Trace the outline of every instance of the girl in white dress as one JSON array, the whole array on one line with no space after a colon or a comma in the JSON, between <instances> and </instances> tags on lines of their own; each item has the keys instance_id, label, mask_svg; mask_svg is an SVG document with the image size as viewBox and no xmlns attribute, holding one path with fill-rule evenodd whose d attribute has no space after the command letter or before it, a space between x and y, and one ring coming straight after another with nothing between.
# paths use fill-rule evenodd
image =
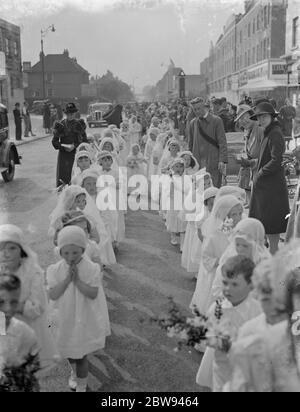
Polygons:
<instances>
[{"instance_id":1,"label":"girl in white dress","mask_svg":"<svg viewBox=\"0 0 300 412\"><path fill-rule=\"evenodd\" d=\"M101 213L101 215L106 224L106 227L109 228L109 232L113 246L114 250L117 251L118 250L119 242L122 242L125 238L125 224L124 211L120 210L118 206L118 200L120 197L120 177L118 172L113 169L113 160L112 155L108 152L104 151L99 154L99 161L102 167L102 170L97 181L97 206ZM108 187L108 190L111 191L112 198L116 198L116 204L108 209L103 206L101 199L101 195L100 195L103 190L107 191L105 180L105 176L110 176L114 178L113 185Z\"/></svg>"},{"instance_id":2,"label":"girl in white dress","mask_svg":"<svg viewBox=\"0 0 300 412\"><path fill-rule=\"evenodd\" d=\"M131 150L126 162L127 166L127 173L128 181L131 176L138 175L144 175L145 177L146 172L145 167L146 169L147 162L141 152L140 146L138 144L134 144L131 148Z\"/></svg>"},{"instance_id":3,"label":"girl in white dress","mask_svg":"<svg viewBox=\"0 0 300 412\"><path fill-rule=\"evenodd\" d=\"M253 218L245 218L240 221L234 229L231 242L221 258L216 272L216 276L212 288L213 301L223 296L222 295L222 277L221 268L228 258L237 255L242 255L251 259L257 266L262 260L270 258L270 253L265 244L265 229L261 222Z\"/></svg>"},{"instance_id":4,"label":"girl in white dress","mask_svg":"<svg viewBox=\"0 0 300 412\"><path fill-rule=\"evenodd\" d=\"M137 117L133 115L129 123L129 129L130 141L131 145L135 144L139 144L141 136L142 128L141 124L137 121Z\"/></svg>"},{"instance_id":5,"label":"girl in white dress","mask_svg":"<svg viewBox=\"0 0 300 412\"><path fill-rule=\"evenodd\" d=\"M199 171L199 163L190 151L185 151L180 153L180 158L183 158L185 162L185 174L188 175L193 175L197 172Z\"/></svg>"},{"instance_id":6,"label":"girl in white dress","mask_svg":"<svg viewBox=\"0 0 300 412\"><path fill-rule=\"evenodd\" d=\"M148 135L144 153L145 160L147 161L148 165L147 173L149 176L149 172L150 160L151 159L154 148L155 147L157 138L160 133L160 130L157 128L151 128L148 130L147 137Z\"/></svg>"},{"instance_id":7,"label":"girl in white dress","mask_svg":"<svg viewBox=\"0 0 300 412\"><path fill-rule=\"evenodd\" d=\"M186 229L186 222L182 221L179 217L180 212L183 208L179 208L173 203L176 198L176 191L182 191L183 197L185 193L185 188L183 180L184 174L184 170L185 164L183 160L178 158L179 159L174 160L170 166L170 169L172 173L171 181L170 204L170 210L167 211L166 216L166 222L167 230L171 236L171 244L174 246L178 245L177 236L178 232L180 235L180 250L182 250L184 238L184 234ZM181 204L177 206L182 206Z\"/></svg>"},{"instance_id":8,"label":"girl in white dress","mask_svg":"<svg viewBox=\"0 0 300 412\"><path fill-rule=\"evenodd\" d=\"M204 213L199 218L195 212L194 215L194 220L189 220L187 223L187 228L184 243L182 257L182 266L186 269L188 273L194 273L198 272L202 253L201 254L202 249L203 237L201 229L204 223L209 216L213 208L215 198L218 192L218 188L212 187L204 190Z\"/></svg>"},{"instance_id":9,"label":"girl in white dress","mask_svg":"<svg viewBox=\"0 0 300 412\"><path fill-rule=\"evenodd\" d=\"M240 201L235 196L227 195L216 200L211 214L203 226L203 233L204 239L202 253L202 257L197 280L196 288L190 305L191 309L196 306L200 312L205 315L213 302L212 295L212 287L220 260L230 242L230 238L231 232L237 224L242 219L243 211L243 207Z\"/></svg>"},{"instance_id":10,"label":"girl in white dress","mask_svg":"<svg viewBox=\"0 0 300 412\"><path fill-rule=\"evenodd\" d=\"M103 139L100 144L99 148L100 152L107 151L111 153L113 159L113 163L112 167L114 170L118 170L119 168L119 160L118 155L117 148L112 138L103 138ZM99 157L98 159L98 164L99 162Z\"/></svg>"},{"instance_id":11,"label":"girl in white dress","mask_svg":"<svg viewBox=\"0 0 300 412\"><path fill-rule=\"evenodd\" d=\"M166 173L168 173L168 165L171 164L172 160L175 160L178 156L180 152L180 143L175 139L170 139L167 144L163 155L160 162L158 170L159 170L159 174Z\"/></svg>"},{"instance_id":12,"label":"girl in white dress","mask_svg":"<svg viewBox=\"0 0 300 412\"><path fill-rule=\"evenodd\" d=\"M151 176L158 175L158 170L160 161L162 157L167 139L168 139L168 134L166 133L160 133L157 138L155 145L153 149L151 157L149 161L148 174L148 179L151 180Z\"/></svg>"},{"instance_id":13,"label":"girl in white dress","mask_svg":"<svg viewBox=\"0 0 300 412\"><path fill-rule=\"evenodd\" d=\"M61 356L71 363L74 374L71 378L76 378L77 383L76 392L86 392L88 372L88 364L87 355L104 348L106 337L110 335L110 328L107 304L101 281L99 265L93 263L84 255L87 245L86 235L82 229L74 226L63 228L58 236L58 245L62 259L47 269L47 277L50 299L55 302L58 310L58 321L56 339Z\"/></svg>"},{"instance_id":14,"label":"girl in white dress","mask_svg":"<svg viewBox=\"0 0 300 412\"><path fill-rule=\"evenodd\" d=\"M89 169L82 173L81 177L81 181L79 183L82 188L86 190L93 202L90 206L87 206L86 213L90 213L92 214L97 212L100 216L102 223L100 235L100 244L96 246L98 246L102 263L106 266L110 266L116 264L116 259L111 240L109 233L109 228L105 225L105 221L101 217L100 211L96 211L97 189L97 182L99 175L97 172L92 169ZM90 211L93 205L93 212Z\"/></svg>"},{"instance_id":15,"label":"girl in white dress","mask_svg":"<svg viewBox=\"0 0 300 412\"><path fill-rule=\"evenodd\" d=\"M39 265L37 256L31 249L25 240L24 235L21 229L13 225L7 224L0 226L0 265L19 278L21 282L21 294L17 317L29 325L35 331L40 349L40 359L42 367L46 368L54 366L59 357L54 341L49 329L49 321L48 302L46 290L46 285L44 272Z\"/></svg>"}]
</instances>

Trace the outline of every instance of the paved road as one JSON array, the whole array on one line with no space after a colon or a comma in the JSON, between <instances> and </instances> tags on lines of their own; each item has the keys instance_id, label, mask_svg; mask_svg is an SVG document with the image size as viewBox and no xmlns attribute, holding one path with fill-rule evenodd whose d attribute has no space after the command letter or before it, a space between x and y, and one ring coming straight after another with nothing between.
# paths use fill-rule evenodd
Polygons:
<instances>
[{"instance_id":1,"label":"paved road","mask_svg":"<svg viewBox=\"0 0 300 412\"><path fill-rule=\"evenodd\" d=\"M128 212L126 219L126 240L121 246L117 264L104 275L104 284L108 301L113 334L108 338L106 349L90 357L89 387L93 391L107 392L120 391L136 392L145 391L157 392L164 391L200 391L195 382L195 377L201 357L198 353L185 351L178 353L174 352L174 342L150 322L150 317L163 311L170 295L184 308L188 307L195 283L180 267L180 256L175 248L169 244L169 238L161 221L156 213L148 212ZM52 244L47 235L49 214L56 204L56 198L51 192L55 184L56 151L52 150L50 137L18 147L24 163L17 169L15 180L9 184L0 183L0 223L9 221L22 227L30 241L31 246L39 254L41 266L45 268L54 261ZM44 391L67 391L68 368L63 362L42 382Z\"/></svg>"}]
</instances>

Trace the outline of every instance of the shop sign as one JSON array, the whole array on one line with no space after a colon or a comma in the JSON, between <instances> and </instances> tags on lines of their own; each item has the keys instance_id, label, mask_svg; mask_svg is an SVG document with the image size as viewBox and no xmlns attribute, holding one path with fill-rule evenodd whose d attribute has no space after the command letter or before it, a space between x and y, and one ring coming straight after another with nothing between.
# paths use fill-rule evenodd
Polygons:
<instances>
[{"instance_id":1,"label":"shop sign","mask_svg":"<svg viewBox=\"0 0 300 412\"><path fill-rule=\"evenodd\" d=\"M287 73L287 65L285 64L272 64L272 75L283 75Z\"/></svg>"}]
</instances>

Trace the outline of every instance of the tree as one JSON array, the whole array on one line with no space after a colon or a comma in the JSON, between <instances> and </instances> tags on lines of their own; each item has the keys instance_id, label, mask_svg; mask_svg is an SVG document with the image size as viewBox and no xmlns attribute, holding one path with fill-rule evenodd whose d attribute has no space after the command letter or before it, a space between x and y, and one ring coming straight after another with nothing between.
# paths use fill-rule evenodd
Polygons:
<instances>
[{"instance_id":1,"label":"tree","mask_svg":"<svg viewBox=\"0 0 300 412\"><path fill-rule=\"evenodd\" d=\"M126 102L134 100L134 96L130 87L130 86L115 76L113 74L110 70L107 70L106 74L101 77L96 76L92 82L98 90L97 97L107 101L116 102Z\"/></svg>"}]
</instances>

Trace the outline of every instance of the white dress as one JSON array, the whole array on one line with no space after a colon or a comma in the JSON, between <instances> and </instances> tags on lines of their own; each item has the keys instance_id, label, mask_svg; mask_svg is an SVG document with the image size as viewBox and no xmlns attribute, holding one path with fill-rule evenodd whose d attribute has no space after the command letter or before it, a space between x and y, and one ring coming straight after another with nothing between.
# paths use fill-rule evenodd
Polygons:
<instances>
[{"instance_id":1,"label":"white dress","mask_svg":"<svg viewBox=\"0 0 300 412\"><path fill-rule=\"evenodd\" d=\"M81 359L86 355L96 351L105 347L106 336L110 336L110 329L108 312L106 299L101 282L100 270L99 265L92 263L88 258L83 257L80 263L77 265L80 279L89 286L98 288L98 294L97 298L93 300L84 296L72 282L64 293L55 303L59 315L57 319L58 323L56 336L58 348L62 358ZM69 270L69 266L63 259L57 263L49 267L47 271L48 289L55 287L65 279Z\"/></svg>"},{"instance_id":2,"label":"white dress","mask_svg":"<svg viewBox=\"0 0 300 412\"><path fill-rule=\"evenodd\" d=\"M191 309L195 305L201 313L205 315L213 302L212 293L212 287L216 274L217 264L229 244L228 236L219 229L215 234L208 237L209 238L204 239L202 253L202 259L200 265L196 287L191 303L190 307Z\"/></svg>"},{"instance_id":3,"label":"white dress","mask_svg":"<svg viewBox=\"0 0 300 412\"><path fill-rule=\"evenodd\" d=\"M299 362L292 361L291 352L291 335L288 330L289 324L285 321L273 326L263 325L263 318L258 318L253 321L253 324L249 324L247 329L240 333L239 338L234 344L230 358L233 371L231 379L227 386L227 391L232 392L300 392L300 367ZM299 350L296 354L299 361ZM253 331L249 335L249 329Z\"/></svg>"},{"instance_id":4,"label":"white dress","mask_svg":"<svg viewBox=\"0 0 300 412\"><path fill-rule=\"evenodd\" d=\"M32 328L31 328L24 322L13 317L11 320L5 336L0 336L0 376L1 374L1 370L4 362L6 366L18 366L22 365L28 356L31 355L35 356L39 351L39 347L36 336Z\"/></svg>"},{"instance_id":5,"label":"white dress","mask_svg":"<svg viewBox=\"0 0 300 412\"><path fill-rule=\"evenodd\" d=\"M198 371L196 382L201 386L212 388L214 392L222 392L225 385L231 378L232 369L231 368L228 354L218 349L207 348ZM223 313L221 321L228 325L228 329L230 333L231 338L234 342L238 334L239 329L248 321L257 317L262 313L262 309L260 303L249 295L240 305L233 307L229 301L225 300L222 305ZM209 311L209 316L211 319L215 319L215 309L216 305L214 304Z\"/></svg>"},{"instance_id":6,"label":"white dress","mask_svg":"<svg viewBox=\"0 0 300 412\"><path fill-rule=\"evenodd\" d=\"M46 290L46 285L44 273L40 268L23 259L23 263L22 264L15 274L21 281L21 293L20 302L24 304L24 310L22 315L16 317L28 324L34 331L36 335L40 349L40 358L41 366L46 368L52 366L58 360L59 356L54 340L49 328L49 317L48 300Z\"/></svg>"}]
</instances>

